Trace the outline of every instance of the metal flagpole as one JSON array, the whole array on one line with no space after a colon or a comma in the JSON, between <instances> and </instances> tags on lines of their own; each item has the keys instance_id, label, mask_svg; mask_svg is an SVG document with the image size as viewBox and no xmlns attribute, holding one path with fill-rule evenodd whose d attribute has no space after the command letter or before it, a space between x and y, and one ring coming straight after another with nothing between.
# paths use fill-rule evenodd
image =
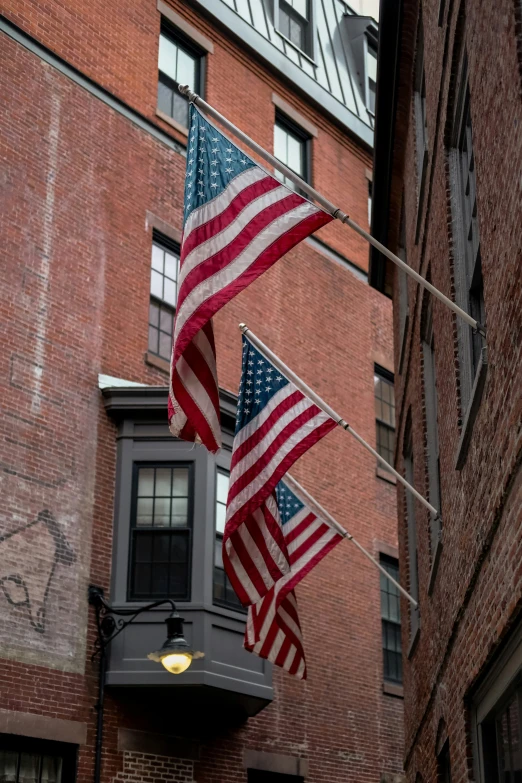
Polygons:
<instances>
[{"instance_id":1,"label":"metal flagpole","mask_svg":"<svg viewBox=\"0 0 522 783\"><path fill-rule=\"evenodd\" d=\"M318 511L320 516L324 517L326 522L338 532L342 536L353 543L380 571L413 605L416 609L418 605L417 601L392 577L372 555L349 533L331 516L327 510L322 507L289 473L284 478L285 482L288 478L290 484L295 485L299 493L303 495L312 507L313 506Z\"/></svg>"},{"instance_id":2,"label":"metal flagpole","mask_svg":"<svg viewBox=\"0 0 522 783\"><path fill-rule=\"evenodd\" d=\"M376 451L340 416L309 387L260 340L243 323L238 326L243 334L248 335L248 339L289 379L308 397L340 426L351 434L360 443L404 485L431 513L436 518L439 514L438 510L433 506L399 473Z\"/></svg>"},{"instance_id":3,"label":"metal flagpole","mask_svg":"<svg viewBox=\"0 0 522 783\"><path fill-rule=\"evenodd\" d=\"M219 122L232 133L240 139L262 158L287 177L304 192L335 218L348 225L419 284L451 309L467 323L485 337L486 333L485 327L479 323L398 257L356 223L346 214L314 189L294 172L269 153L212 107L186 85L179 85L178 89L184 95L196 106Z\"/></svg>"}]
</instances>

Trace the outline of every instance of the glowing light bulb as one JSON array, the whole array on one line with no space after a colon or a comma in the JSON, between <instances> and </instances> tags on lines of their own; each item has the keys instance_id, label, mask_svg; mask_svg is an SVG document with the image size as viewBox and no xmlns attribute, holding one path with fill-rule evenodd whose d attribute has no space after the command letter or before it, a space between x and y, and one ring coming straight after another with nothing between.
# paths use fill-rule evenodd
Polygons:
<instances>
[{"instance_id":1,"label":"glowing light bulb","mask_svg":"<svg viewBox=\"0 0 522 783\"><path fill-rule=\"evenodd\" d=\"M161 658L161 662L166 670L173 674L180 674L186 670L190 665L192 661L192 654L183 652L185 653L169 653Z\"/></svg>"}]
</instances>

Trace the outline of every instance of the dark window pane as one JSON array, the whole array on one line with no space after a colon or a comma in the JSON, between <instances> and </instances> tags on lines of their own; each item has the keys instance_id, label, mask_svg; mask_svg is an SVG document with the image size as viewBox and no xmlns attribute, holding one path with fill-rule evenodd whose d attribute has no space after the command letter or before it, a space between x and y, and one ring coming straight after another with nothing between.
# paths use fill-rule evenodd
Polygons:
<instances>
[{"instance_id":1,"label":"dark window pane","mask_svg":"<svg viewBox=\"0 0 522 783\"><path fill-rule=\"evenodd\" d=\"M153 538L152 534L141 532L135 534L135 547L136 545L135 558L136 562L150 562L152 558L152 542Z\"/></svg>"},{"instance_id":2,"label":"dark window pane","mask_svg":"<svg viewBox=\"0 0 522 783\"><path fill-rule=\"evenodd\" d=\"M177 564L171 564L169 570L170 583L169 586L169 594L173 597L185 597L187 590L187 577L188 569L187 564L181 563Z\"/></svg>"},{"instance_id":3,"label":"dark window pane","mask_svg":"<svg viewBox=\"0 0 522 783\"><path fill-rule=\"evenodd\" d=\"M164 332L171 336L172 334L173 316L172 312L168 310L162 309L159 315L159 321L160 329Z\"/></svg>"},{"instance_id":4,"label":"dark window pane","mask_svg":"<svg viewBox=\"0 0 522 783\"><path fill-rule=\"evenodd\" d=\"M158 83L158 109L168 115L168 116L172 116L172 106L173 90L168 86L160 81Z\"/></svg>"},{"instance_id":5,"label":"dark window pane","mask_svg":"<svg viewBox=\"0 0 522 783\"><path fill-rule=\"evenodd\" d=\"M184 127L188 128L189 106L188 101L180 94L174 94L173 99L173 105L172 118Z\"/></svg>"},{"instance_id":6,"label":"dark window pane","mask_svg":"<svg viewBox=\"0 0 522 783\"><path fill-rule=\"evenodd\" d=\"M148 350L153 353L158 354L159 339L159 331L153 326L149 325Z\"/></svg>"},{"instance_id":7,"label":"dark window pane","mask_svg":"<svg viewBox=\"0 0 522 783\"><path fill-rule=\"evenodd\" d=\"M169 562L171 534L157 534L153 536L153 559L155 563L165 563Z\"/></svg>"},{"instance_id":8,"label":"dark window pane","mask_svg":"<svg viewBox=\"0 0 522 783\"><path fill-rule=\"evenodd\" d=\"M149 324L153 326L158 327L160 320L160 311L159 306L155 303L151 301L149 309Z\"/></svg>"},{"instance_id":9,"label":"dark window pane","mask_svg":"<svg viewBox=\"0 0 522 783\"><path fill-rule=\"evenodd\" d=\"M189 468L185 466L159 466L153 467L139 467L135 493L146 495L135 498L135 516L133 520L133 545L131 549L131 598L156 598L170 596L175 587L175 597L187 599L189 592L189 569L190 535L188 528L191 521L189 517Z\"/></svg>"},{"instance_id":10,"label":"dark window pane","mask_svg":"<svg viewBox=\"0 0 522 783\"><path fill-rule=\"evenodd\" d=\"M134 567L134 594L138 596L146 596L150 594L150 590L151 564L144 564L136 563Z\"/></svg>"},{"instance_id":11,"label":"dark window pane","mask_svg":"<svg viewBox=\"0 0 522 783\"><path fill-rule=\"evenodd\" d=\"M157 350L158 355L165 360L169 361L171 357L172 347L172 338L171 334L166 334L160 331L159 336L159 350Z\"/></svg>"},{"instance_id":12,"label":"dark window pane","mask_svg":"<svg viewBox=\"0 0 522 783\"><path fill-rule=\"evenodd\" d=\"M152 569L152 594L157 596L168 595L169 589L168 590L169 568L168 564L160 563L155 563Z\"/></svg>"},{"instance_id":13,"label":"dark window pane","mask_svg":"<svg viewBox=\"0 0 522 783\"><path fill-rule=\"evenodd\" d=\"M290 18L280 3L279 12L279 28L280 32L288 38L290 38Z\"/></svg>"}]
</instances>

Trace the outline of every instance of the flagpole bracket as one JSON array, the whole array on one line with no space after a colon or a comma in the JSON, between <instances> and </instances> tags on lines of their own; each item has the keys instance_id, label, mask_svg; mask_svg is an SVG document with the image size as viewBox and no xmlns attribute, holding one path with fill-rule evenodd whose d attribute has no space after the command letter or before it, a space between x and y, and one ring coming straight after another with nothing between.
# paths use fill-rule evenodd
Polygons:
<instances>
[{"instance_id":1,"label":"flagpole bracket","mask_svg":"<svg viewBox=\"0 0 522 783\"><path fill-rule=\"evenodd\" d=\"M487 335L486 332L486 327L477 321L475 327L472 327L473 334L480 334L485 340Z\"/></svg>"},{"instance_id":2,"label":"flagpole bracket","mask_svg":"<svg viewBox=\"0 0 522 783\"><path fill-rule=\"evenodd\" d=\"M178 89L180 93L188 99L189 103L193 103L196 104L196 101L200 96L194 92L190 89L189 85L178 85Z\"/></svg>"}]
</instances>

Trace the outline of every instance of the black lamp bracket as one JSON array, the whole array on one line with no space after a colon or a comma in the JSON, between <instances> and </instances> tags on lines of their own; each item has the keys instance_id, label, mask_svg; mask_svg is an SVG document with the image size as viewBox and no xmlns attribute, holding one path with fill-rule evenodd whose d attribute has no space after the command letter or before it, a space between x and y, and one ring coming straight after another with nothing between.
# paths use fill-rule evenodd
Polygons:
<instances>
[{"instance_id":1,"label":"black lamp bracket","mask_svg":"<svg viewBox=\"0 0 522 783\"><path fill-rule=\"evenodd\" d=\"M141 614L167 604L170 606L172 613L176 612L176 607L173 599L164 599L142 606L137 609L132 608L124 609L117 609L113 607L105 600L103 588L90 584L88 592L88 602L94 607L98 634L94 646L94 651L91 658L93 660L100 654L104 653L107 646L117 636Z\"/></svg>"}]
</instances>

